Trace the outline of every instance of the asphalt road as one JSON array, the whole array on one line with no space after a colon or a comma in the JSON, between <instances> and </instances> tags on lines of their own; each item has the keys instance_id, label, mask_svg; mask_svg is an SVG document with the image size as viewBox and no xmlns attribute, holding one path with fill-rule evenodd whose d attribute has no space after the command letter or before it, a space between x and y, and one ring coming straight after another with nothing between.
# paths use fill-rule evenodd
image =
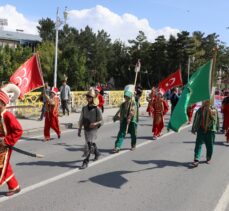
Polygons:
<instances>
[{"instance_id":1,"label":"asphalt road","mask_svg":"<svg viewBox=\"0 0 229 211\"><path fill-rule=\"evenodd\" d=\"M223 144L225 137L221 134L217 134L212 163L209 165L204 163L205 159L205 146L203 150L202 163L195 169L190 168L190 163L193 159L195 136L190 133L190 127L186 126L180 133L167 133L157 140L152 140L151 127L151 119L147 117L141 117L138 129L138 148L134 151L130 151L130 139L128 135L123 146L123 150L117 154L111 153L119 127L118 123L105 124L99 131L97 143L102 155L98 162L90 162L90 166L84 170L77 169L82 163L82 149L84 142L84 137L78 138L76 129L66 130L59 141L54 134L50 143L41 142L43 137L25 137L18 143L16 147L46 155L45 158L39 159L28 157L14 152L11 163L22 188L21 193L9 198L3 196L7 189L6 185L1 188L0 211L63 211L67 210L72 211L90 210L97 211L111 211L115 210L132 211L210 211L216 209L229 181L228 147ZM226 208L229 196L222 202ZM223 210L222 206L219 210Z\"/></svg>"}]
</instances>

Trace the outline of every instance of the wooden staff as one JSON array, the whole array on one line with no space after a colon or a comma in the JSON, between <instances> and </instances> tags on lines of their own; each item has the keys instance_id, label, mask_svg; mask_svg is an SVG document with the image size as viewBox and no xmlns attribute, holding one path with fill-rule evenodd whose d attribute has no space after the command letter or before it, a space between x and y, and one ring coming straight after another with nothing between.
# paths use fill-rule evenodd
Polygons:
<instances>
[{"instance_id":1,"label":"wooden staff","mask_svg":"<svg viewBox=\"0 0 229 211\"><path fill-rule=\"evenodd\" d=\"M139 58L135 66L135 75L134 88L134 90L137 82L138 73L140 72L141 65L140 60ZM131 98L127 114L127 120L130 113L132 103L133 97L131 97ZM126 131L126 135L128 133L129 125L131 123L127 123Z\"/></svg>"},{"instance_id":2,"label":"wooden staff","mask_svg":"<svg viewBox=\"0 0 229 211\"><path fill-rule=\"evenodd\" d=\"M44 155L40 154L38 154L30 152L17 148L13 146L6 146L9 148L19 153L32 157L41 158L46 157Z\"/></svg>"}]
</instances>

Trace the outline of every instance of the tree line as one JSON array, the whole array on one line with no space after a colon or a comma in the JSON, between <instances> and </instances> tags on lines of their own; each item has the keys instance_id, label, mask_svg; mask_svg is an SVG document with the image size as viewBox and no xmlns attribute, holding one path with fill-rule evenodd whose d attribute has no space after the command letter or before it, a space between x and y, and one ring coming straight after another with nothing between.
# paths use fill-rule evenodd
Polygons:
<instances>
[{"instance_id":1,"label":"tree line","mask_svg":"<svg viewBox=\"0 0 229 211\"><path fill-rule=\"evenodd\" d=\"M154 42L150 42L142 30L140 31L136 38L125 43L120 40L112 41L109 34L103 30L95 32L88 26L80 30L66 24L59 31L58 60L58 86L65 73L68 77L68 83L73 90L85 90L98 82L107 83L110 79L114 79L115 85L114 89L121 89L127 84L133 83L135 75L134 68L138 59L141 59L141 72L138 79L144 89L149 89L157 84L171 73L174 72L181 66L183 82L186 83L188 76L188 58L190 58L190 75L201 65L207 62L213 55L213 49L218 46L216 69L222 68L223 70L228 71L229 61L229 49L224 43L219 40L219 36L215 33L206 35L202 32L196 31L191 34L187 31L182 31L175 36L171 35L167 41L164 36L158 36ZM55 49L55 22L49 18L42 18L39 22L37 29L43 41L35 49L39 54L44 77L45 81L47 81L52 85L53 80ZM7 46L0 48L0 76L3 81L8 81L13 72L33 54L32 48L19 46L14 49Z\"/></svg>"}]
</instances>

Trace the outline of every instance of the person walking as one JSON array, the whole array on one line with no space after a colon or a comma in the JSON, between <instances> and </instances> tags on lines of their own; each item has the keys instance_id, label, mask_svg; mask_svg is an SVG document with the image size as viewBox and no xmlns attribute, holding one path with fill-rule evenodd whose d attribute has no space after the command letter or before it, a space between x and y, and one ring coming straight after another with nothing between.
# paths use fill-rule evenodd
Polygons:
<instances>
[{"instance_id":1,"label":"person walking","mask_svg":"<svg viewBox=\"0 0 229 211\"><path fill-rule=\"evenodd\" d=\"M178 88L176 86L172 91L171 98L170 96L171 108L171 115L175 107L178 102L179 98L178 92Z\"/></svg>"},{"instance_id":2,"label":"person walking","mask_svg":"<svg viewBox=\"0 0 229 211\"><path fill-rule=\"evenodd\" d=\"M98 86L95 88L95 93L98 100L99 101L97 106L100 110L101 108L102 114L104 111L104 105L105 101L103 95L101 94L102 88Z\"/></svg>"},{"instance_id":3,"label":"person walking","mask_svg":"<svg viewBox=\"0 0 229 211\"><path fill-rule=\"evenodd\" d=\"M229 144L229 92L227 92L227 94L223 101L222 102L221 113L222 111L223 117L223 128L225 132L226 139L226 143Z\"/></svg>"},{"instance_id":4,"label":"person walking","mask_svg":"<svg viewBox=\"0 0 229 211\"><path fill-rule=\"evenodd\" d=\"M71 98L70 93L71 92L70 88L67 84L67 79L65 76L65 78L62 82L62 86L60 87L60 91L61 107L62 107L63 115L65 115L65 110L66 110L68 115L69 115L69 111L68 104Z\"/></svg>"},{"instance_id":5,"label":"person walking","mask_svg":"<svg viewBox=\"0 0 229 211\"><path fill-rule=\"evenodd\" d=\"M8 191L5 196L11 196L15 194L20 192L21 189L12 169L10 162L11 157L12 153L12 149L9 147L15 145L22 135L23 133L22 127L14 115L10 112L6 110L6 106L9 102L9 98L7 94L2 90L0 90L0 186L1 186L6 183L7 183L8 187Z\"/></svg>"},{"instance_id":6,"label":"person walking","mask_svg":"<svg viewBox=\"0 0 229 211\"><path fill-rule=\"evenodd\" d=\"M194 160L192 164L192 167L196 167L198 166L201 154L202 146L203 142L206 146L206 164L210 164L213 152L213 148L215 139L215 132L219 130L219 120L218 113L217 109L213 106L211 106L210 100L208 100L203 102L202 106L199 108L195 114L191 132L194 134L198 133L197 134L196 141L194 152Z\"/></svg>"},{"instance_id":7,"label":"person walking","mask_svg":"<svg viewBox=\"0 0 229 211\"><path fill-rule=\"evenodd\" d=\"M163 99L163 93L160 91L159 91L156 96L152 103L153 113L153 128L152 126L153 139L156 140L160 135L161 137L161 133L164 127L164 116L168 111L169 107L166 101L166 100Z\"/></svg>"},{"instance_id":8,"label":"person walking","mask_svg":"<svg viewBox=\"0 0 229 211\"><path fill-rule=\"evenodd\" d=\"M50 141L50 128L52 128L56 133L59 139L61 135L58 116L59 106L59 99L57 95L58 91L58 89L53 87L50 93L50 97L47 95L45 95L46 99L45 119L44 130L44 141Z\"/></svg>"},{"instance_id":9,"label":"person walking","mask_svg":"<svg viewBox=\"0 0 229 211\"><path fill-rule=\"evenodd\" d=\"M84 126L85 142L84 156L86 157L83 161L83 163L81 167L81 169L83 169L87 168L91 154L94 153L95 157L94 156L94 161L98 160L100 153L95 142L96 137L97 139L97 134L98 130L102 124L103 120L101 111L97 106L94 101L96 97L95 91L92 89L87 92L86 97L87 101L87 105L83 107L81 113L80 117L79 122L78 136L81 137L81 131Z\"/></svg>"},{"instance_id":10,"label":"person walking","mask_svg":"<svg viewBox=\"0 0 229 211\"><path fill-rule=\"evenodd\" d=\"M43 104L42 106L40 118L37 120L42 121L44 116L46 103L46 99L45 95L50 96L50 93L51 89L48 85L48 81L47 83L46 81L42 92L40 97L41 97Z\"/></svg>"},{"instance_id":11,"label":"person walking","mask_svg":"<svg viewBox=\"0 0 229 211\"><path fill-rule=\"evenodd\" d=\"M188 124L191 124L192 119L194 110L196 106L196 104L191 104L193 105L188 106L187 111L188 120Z\"/></svg>"},{"instance_id":12,"label":"person walking","mask_svg":"<svg viewBox=\"0 0 229 211\"><path fill-rule=\"evenodd\" d=\"M113 153L118 153L120 150L123 142L126 135L126 132L130 133L131 137L131 150L133 150L136 148L137 134L137 118L138 120L137 113L137 107L136 103L134 99L134 85L129 85L125 87L124 93L124 97L125 101L121 104L119 109L118 111L113 118L114 122L118 120L120 120L120 127L114 149L113 148ZM127 132L127 128L128 126L128 130Z\"/></svg>"}]
</instances>

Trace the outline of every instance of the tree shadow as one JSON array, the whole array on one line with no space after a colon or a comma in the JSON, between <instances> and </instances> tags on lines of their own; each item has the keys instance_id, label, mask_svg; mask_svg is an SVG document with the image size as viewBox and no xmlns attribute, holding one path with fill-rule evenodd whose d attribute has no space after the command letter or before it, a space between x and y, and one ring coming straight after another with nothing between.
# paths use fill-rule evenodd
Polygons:
<instances>
[{"instance_id":1,"label":"tree shadow","mask_svg":"<svg viewBox=\"0 0 229 211\"><path fill-rule=\"evenodd\" d=\"M18 163L15 165L22 166L44 166L57 167L74 168L80 167L79 165L75 165L73 164L81 162L84 160L78 160L76 161L65 161L67 162L62 161L58 162L52 161L44 161L30 162L26 162Z\"/></svg>"}]
</instances>

